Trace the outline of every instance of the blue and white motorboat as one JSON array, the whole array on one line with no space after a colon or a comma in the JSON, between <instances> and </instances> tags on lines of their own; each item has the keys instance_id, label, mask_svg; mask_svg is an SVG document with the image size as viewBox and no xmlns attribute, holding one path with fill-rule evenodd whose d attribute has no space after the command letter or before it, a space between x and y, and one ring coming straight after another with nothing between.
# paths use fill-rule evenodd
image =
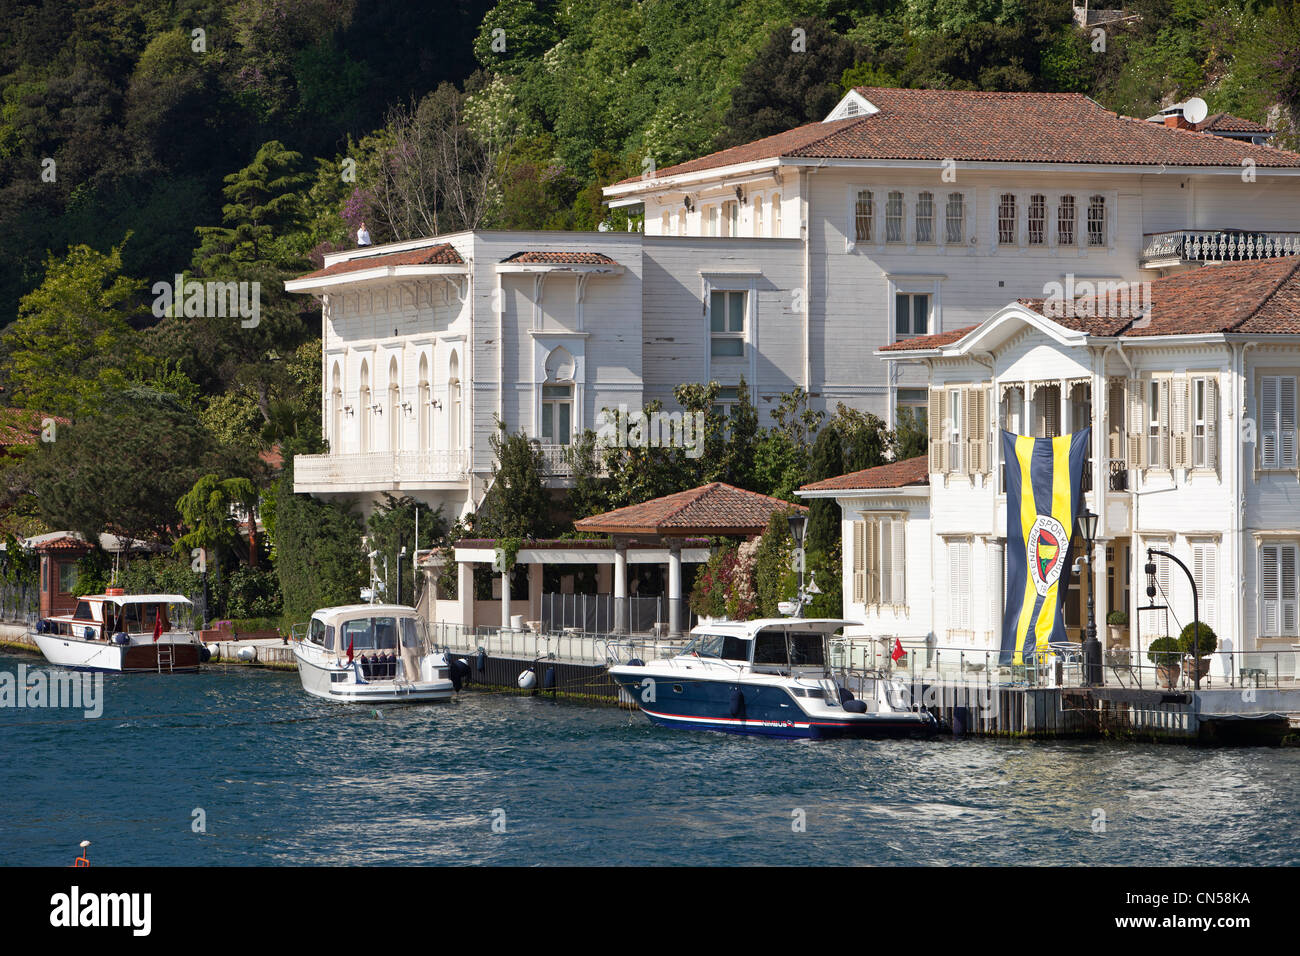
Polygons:
<instances>
[{"instance_id":1,"label":"blue and white motorboat","mask_svg":"<svg viewBox=\"0 0 1300 956\"><path fill-rule=\"evenodd\" d=\"M776 618L700 625L691 632L691 641L676 656L654 661L635 659L610 666L610 674L653 723L661 726L788 738L858 737L863 738L927 737L938 731L937 721L931 713L913 705L907 683L882 673L863 680L863 699L858 699L836 680L830 666L830 644L838 632L856 622L833 619Z\"/></svg>"}]
</instances>

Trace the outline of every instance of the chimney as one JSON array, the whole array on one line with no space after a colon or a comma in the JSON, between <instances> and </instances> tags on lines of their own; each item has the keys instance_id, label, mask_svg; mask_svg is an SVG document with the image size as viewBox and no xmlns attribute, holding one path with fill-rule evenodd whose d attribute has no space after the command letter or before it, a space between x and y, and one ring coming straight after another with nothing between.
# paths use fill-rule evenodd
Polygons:
<instances>
[{"instance_id":1,"label":"chimney","mask_svg":"<svg viewBox=\"0 0 1300 956\"><path fill-rule=\"evenodd\" d=\"M1194 124L1187 122L1180 108L1179 112L1167 114L1164 118L1164 125L1170 128L1189 129L1195 129Z\"/></svg>"}]
</instances>

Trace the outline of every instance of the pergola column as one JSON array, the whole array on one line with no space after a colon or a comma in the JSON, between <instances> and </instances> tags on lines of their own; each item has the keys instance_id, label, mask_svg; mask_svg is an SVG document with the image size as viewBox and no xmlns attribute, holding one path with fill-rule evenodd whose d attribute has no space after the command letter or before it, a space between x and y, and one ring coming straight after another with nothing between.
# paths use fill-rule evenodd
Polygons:
<instances>
[{"instance_id":1,"label":"pergola column","mask_svg":"<svg viewBox=\"0 0 1300 956\"><path fill-rule=\"evenodd\" d=\"M511 609L511 592L510 588L511 582L511 571L506 571L501 574L501 606L502 614L501 627L506 628L510 627Z\"/></svg>"},{"instance_id":2,"label":"pergola column","mask_svg":"<svg viewBox=\"0 0 1300 956\"><path fill-rule=\"evenodd\" d=\"M682 568L681 545L679 541L673 540L668 542L668 600L669 638L677 638L681 637L681 614Z\"/></svg>"},{"instance_id":3,"label":"pergola column","mask_svg":"<svg viewBox=\"0 0 1300 956\"><path fill-rule=\"evenodd\" d=\"M628 628L627 575L627 559L626 544L615 541L613 572L614 614L614 633L626 633Z\"/></svg>"},{"instance_id":4,"label":"pergola column","mask_svg":"<svg viewBox=\"0 0 1300 956\"><path fill-rule=\"evenodd\" d=\"M466 561L457 561L457 596L460 609L460 623L467 628L472 628L475 624L475 603L473 563Z\"/></svg>"}]
</instances>

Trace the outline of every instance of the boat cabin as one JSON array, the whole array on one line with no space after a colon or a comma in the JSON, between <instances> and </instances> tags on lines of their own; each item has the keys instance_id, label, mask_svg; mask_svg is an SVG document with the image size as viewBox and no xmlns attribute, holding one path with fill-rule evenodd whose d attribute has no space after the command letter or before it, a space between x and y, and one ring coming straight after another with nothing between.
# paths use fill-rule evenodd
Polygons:
<instances>
[{"instance_id":1,"label":"boat cabin","mask_svg":"<svg viewBox=\"0 0 1300 956\"><path fill-rule=\"evenodd\" d=\"M854 622L820 619L779 618L742 622L723 622L699 626L693 632L693 637L683 651L683 655L749 666L753 672L790 676L827 673L829 639L842 628Z\"/></svg>"},{"instance_id":2,"label":"boat cabin","mask_svg":"<svg viewBox=\"0 0 1300 956\"><path fill-rule=\"evenodd\" d=\"M142 636L153 635L159 616L162 620L162 634L193 629L192 605L188 598L173 594L126 595L118 589L111 589L106 594L79 596L69 613L42 619L39 626L43 633L57 634L89 640L108 640L114 635Z\"/></svg>"},{"instance_id":3,"label":"boat cabin","mask_svg":"<svg viewBox=\"0 0 1300 956\"><path fill-rule=\"evenodd\" d=\"M302 640L321 647L325 652L360 660L366 678L392 676L396 670L396 662L400 657L408 674L419 674L419 659L432 651L423 622L413 607L400 605L363 604L321 609L312 615Z\"/></svg>"}]
</instances>

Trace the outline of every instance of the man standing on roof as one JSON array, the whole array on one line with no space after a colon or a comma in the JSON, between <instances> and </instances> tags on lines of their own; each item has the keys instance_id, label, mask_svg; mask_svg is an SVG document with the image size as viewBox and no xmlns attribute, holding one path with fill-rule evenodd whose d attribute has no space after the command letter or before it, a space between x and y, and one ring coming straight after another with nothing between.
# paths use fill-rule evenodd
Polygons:
<instances>
[{"instance_id":1,"label":"man standing on roof","mask_svg":"<svg viewBox=\"0 0 1300 956\"><path fill-rule=\"evenodd\" d=\"M371 244L371 239L370 235L366 229L364 222L361 222L357 233L357 246L367 246Z\"/></svg>"}]
</instances>

